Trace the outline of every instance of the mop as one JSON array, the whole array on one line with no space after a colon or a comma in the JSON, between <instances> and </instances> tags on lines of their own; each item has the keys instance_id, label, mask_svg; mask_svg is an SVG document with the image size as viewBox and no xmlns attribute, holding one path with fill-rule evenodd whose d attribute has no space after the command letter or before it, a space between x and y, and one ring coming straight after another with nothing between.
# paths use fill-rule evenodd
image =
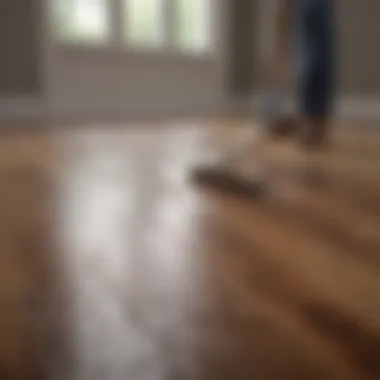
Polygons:
<instances>
[{"instance_id":1,"label":"mop","mask_svg":"<svg viewBox=\"0 0 380 380\"><path fill-rule=\"evenodd\" d=\"M233 145L209 163L205 163L193 168L192 177L197 183L214 187L226 192L231 192L237 194L252 196L259 196L264 194L268 188L265 176L265 165L263 161L263 153L268 135L273 135L272 130L275 127L277 120L280 120L283 113L283 100L281 88L271 88L266 91L260 96L259 105L259 127L249 126L240 131Z\"/></svg>"},{"instance_id":2,"label":"mop","mask_svg":"<svg viewBox=\"0 0 380 380\"><path fill-rule=\"evenodd\" d=\"M263 161L263 154L268 136L285 136L292 132L294 126L291 120L286 118L281 118L284 114L284 96L287 78L283 75L273 75L275 69L271 74L270 83L266 90L262 92L259 98L258 108L259 114L259 128L248 127L245 131L240 131L235 143L228 149L212 161L195 167L192 172L192 177L197 183L218 188L219 190L228 191L238 194L253 196L259 196L263 194L268 190L268 186L265 176L265 165ZM284 19L283 15L276 21L281 25L277 33L281 40L283 34L279 30L284 31L283 27ZM272 58L272 69L279 66L278 54L274 54Z\"/></svg>"}]
</instances>

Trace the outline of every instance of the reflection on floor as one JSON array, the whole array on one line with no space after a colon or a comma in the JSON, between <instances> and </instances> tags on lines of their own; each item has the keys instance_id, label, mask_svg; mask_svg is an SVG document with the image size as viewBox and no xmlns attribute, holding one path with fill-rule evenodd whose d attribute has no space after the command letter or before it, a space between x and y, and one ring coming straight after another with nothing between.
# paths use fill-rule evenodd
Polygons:
<instances>
[{"instance_id":1,"label":"reflection on floor","mask_svg":"<svg viewBox=\"0 0 380 380\"><path fill-rule=\"evenodd\" d=\"M189 379L290 379L380 379L380 174L380 132L358 128L355 132L342 128L337 132L335 148L323 157L326 181L323 186L307 186L286 168L294 166L294 150L286 144L273 147L271 166L276 174L272 176L273 191L267 199L251 201L195 187L187 179L186 170L205 153L205 124L178 123L164 128L120 128L86 129L66 132L7 135L0 139L1 246L0 263L0 379L130 380Z\"/></svg>"}]
</instances>

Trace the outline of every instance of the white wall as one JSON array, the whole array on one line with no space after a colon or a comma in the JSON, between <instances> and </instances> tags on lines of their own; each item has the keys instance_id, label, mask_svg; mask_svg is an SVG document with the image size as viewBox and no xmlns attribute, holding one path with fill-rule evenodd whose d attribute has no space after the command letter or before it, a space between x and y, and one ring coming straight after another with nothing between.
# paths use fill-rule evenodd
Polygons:
<instances>
[{"instance_id":1,"label":"white wall","mask_svg":"<svg viewBox=\"0 0 380 380\"><path fill-rule=\"evenodd\" d=\"M182 56L167 53L160 55L128 52L119 45L106 48L83 48L59 45L46 25L45 64L45 77L49 114L54 118L110 118L141 117L155 115L189 114L206 113L214 114L223 110L228 100L227 77L227 43L226 0L215 0L216 7L214 12L216 45L215 51L211 55L202 57Z\"/></svg>"}]
</instances>

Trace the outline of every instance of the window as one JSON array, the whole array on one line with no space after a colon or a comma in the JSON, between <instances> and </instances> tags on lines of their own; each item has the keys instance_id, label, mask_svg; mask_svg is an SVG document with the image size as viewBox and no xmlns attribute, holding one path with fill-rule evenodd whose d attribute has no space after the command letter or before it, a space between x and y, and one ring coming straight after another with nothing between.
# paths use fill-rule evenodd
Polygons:
<instances>
[{"instance_id":1,"label":"window","mask_svg":"<svg viewBox=\"0 0 380 380\"><path fill-rule=\"evenodd\" d=\"M50 0L53 6L53 25L57 38L61 41L72 43L109 43L113 44L121 49L131 47L139 49L153 49L163 51L167 49L176 52L185 52L202 53L210 49L211 45L212 29L211 4L215 0Z\"/></svg>"},{"instance_id":2,"label":"window","mask_svg":"<svg viewBox=\"0 0 380 380\"><path fill-rule=\"evenodd\" d=\"M211 25L210 0L175 0L175 43L178 48L184 50L203 51L208 49L210 45Z\"/></svg>"},{"instance_id":3,"label":"window","mask_svg":"<svg viewBox=\"0 0 380 380\"><path fill-rule=\"evenodd\" d=\"M124 0L124 34L127 41L132 45L140 47L147 47L162 46L164 42L165 26L165 19L164 15L165 11L165 0Z\"/></svg>"},{"instance_id":4,"label":"window","mask_svg":"<svg viewBox=\"0 0 380 380\"><path fill-rule=\"evenodd\" d=\"M108 39L108 25L107 0L53 0L54 29L60 40L76 42L99 42Z\"/></svg>"}]
</instances>

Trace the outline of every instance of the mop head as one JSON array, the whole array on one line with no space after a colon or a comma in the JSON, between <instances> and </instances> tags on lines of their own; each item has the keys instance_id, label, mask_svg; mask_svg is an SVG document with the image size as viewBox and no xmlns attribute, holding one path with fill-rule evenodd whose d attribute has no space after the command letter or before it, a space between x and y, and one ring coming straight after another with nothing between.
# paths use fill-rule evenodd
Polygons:
<instances>
[{"instance_id":1,"label":"mop head","mask_svg":"<svg viewBox=\"0 0 380 380\"><path fill-rule=\"evenodd\" d=\"M242 196L257 197L262 195L265 193L266 187L265 181L257 175L249 175L241 172L237 169L215 164L216 165L202 166L193 169L192 176L193 180L198 184L215 188L223 192Z\"/></svg>"}]
</instances>

